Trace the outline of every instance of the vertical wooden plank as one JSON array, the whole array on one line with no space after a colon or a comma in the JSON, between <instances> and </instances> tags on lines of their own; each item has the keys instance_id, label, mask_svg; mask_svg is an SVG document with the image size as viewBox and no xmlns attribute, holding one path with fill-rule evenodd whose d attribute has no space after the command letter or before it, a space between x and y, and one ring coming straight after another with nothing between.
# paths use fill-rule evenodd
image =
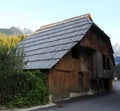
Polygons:
<instances>
[{"instance_id":1,"label":"vertical wooden plank","mask_svg":"<svg viewBox=\"0 0 120 111\"><path fill-rule=\"evenodd\" d=\"M109 91L112 91L113 89L113 84L112 86L113 82L112 79L109 79Z\"/></svg>"},{"instance_id":2,"label":"vertical wooden plank","mask_svg":"<svg viewBox=\"0 0 120 111\"><path fill-rule=\"evenodd\" d=\"M89 82L90 84L89 77L89 72L83 72L83 86L85 91L89 90Z\"/></svg>"},{"instance_id":3,"label":"vertical wooden plank","mask_svg":"<svg viewBox=\"0 0 120 111\"><path fill-rule=\"evenodd\" d=\"M100 52L96 52L97 60L96 59L97 63L96 65L97 65L96 69L97 67L97 77L102 78L103 76L103 64L102 60L103 62L102 58L102 54Z\"/></svg>"}]
</instances>

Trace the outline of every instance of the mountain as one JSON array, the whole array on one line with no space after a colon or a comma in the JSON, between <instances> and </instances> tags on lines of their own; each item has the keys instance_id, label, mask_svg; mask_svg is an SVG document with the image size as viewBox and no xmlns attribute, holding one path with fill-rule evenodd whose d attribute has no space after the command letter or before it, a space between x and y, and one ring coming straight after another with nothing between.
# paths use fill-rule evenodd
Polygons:
<instances>
[{"instance_id":1,"label":"mountain","mask_svg":"<svg viewBox=\"0 0 120 111\"><path fill-rule=\"evenodd\" d=\"M15 27L12 27L8 29L4 28L0 28L0 33L2 33L8 35L15 35L24 34Z\"/></svg>"},{"instance_id":2,"label":"mountain","mask_svg":"<svg viewBox=\"0 0 120 111\"><path fill-rule=\"evenodd\" d=\"M115 60L116 64L119 64L120 62L120 44L118 43L116 43L113 47Z\"/></svg>"},{"instance_id":3,"label":"mountain","mask_svg":"<svg viewBox=\"0 0 120 111\"><path fill-rule=\"evenodd\" d=\"M31 30L27 28L22 29L19 27L16 28L23 33L23 34L28 35L32 33L32 30Z\"/></svg>"},{"instance_id":4,"label":"mountain","mask_svg":"<svg viewBox=\"0 0 120 111\"><path fill-rule=\"evenodd\" d=\"M16 35L23 34L28 35L32 33L32 31L31 30L26 28L22 29L18 27L12 27L8 29L6 28L0 28L0 33L2 33L8 35Z\"/></svg>"},{"instance_id":5,"label":"mountain","mask_svg":"<svg viewBox=\"0 0 120 111\"><path fill-rule=\"evenodd\" d=\"M120 44L118 43L116 43L113 47L114 52L115 56L120 56Z\"/></svg>"}]
</instances>

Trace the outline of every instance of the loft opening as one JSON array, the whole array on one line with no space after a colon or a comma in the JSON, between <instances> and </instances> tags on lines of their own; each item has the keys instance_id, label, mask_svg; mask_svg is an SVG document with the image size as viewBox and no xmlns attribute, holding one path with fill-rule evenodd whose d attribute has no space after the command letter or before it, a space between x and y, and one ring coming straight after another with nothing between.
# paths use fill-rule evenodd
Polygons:
<instances>
[{"instance_id":1,"label":"loft opening","mask_svg":"<svg viewBox=\"0 0 120 111\"><path fill-rule=\"evenodd\" d=\"M79 59L79 50L77 48L73 48L72 51L72 58Z\"/></svg>"},{"instance_id":2,"label":"loft opening","mask_svg":"<svg viewBox=\"0 0 120 111\"><path fill-rule=\"evenodd\" d=\"M106 56L104 54L102 55L103 63L103 69L110 70L110 59Z\"/></svg>"}]
</instances>

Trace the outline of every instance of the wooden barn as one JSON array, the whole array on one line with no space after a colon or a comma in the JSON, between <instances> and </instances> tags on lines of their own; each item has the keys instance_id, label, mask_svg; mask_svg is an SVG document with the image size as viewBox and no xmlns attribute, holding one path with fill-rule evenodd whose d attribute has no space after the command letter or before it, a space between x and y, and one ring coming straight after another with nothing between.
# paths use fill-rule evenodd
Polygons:
<instances>
[{"instance_id":1,"label":"wooden barn","mask_svg":"<svg viewBox=\"0 0 120 111\"><path fill-rule=\"evenodd\" d=\"M39 69L47 74L48 74L48 82L50 98L49 97L50 101L56 101L68 98L79 95L90 94L112 90L112 81L113 75L112 70L114 65L113 50L111 44L110 39L93 21L90 15L91 14L84 14L86 15L79 16L65 20L55 23L43 26L30 36L22 41L19 45L19 47L24 47L25 52L26 54L25 58L28 62L28 63L25 67L26 70L34 70Z\"/></svg>"}]
</instances>

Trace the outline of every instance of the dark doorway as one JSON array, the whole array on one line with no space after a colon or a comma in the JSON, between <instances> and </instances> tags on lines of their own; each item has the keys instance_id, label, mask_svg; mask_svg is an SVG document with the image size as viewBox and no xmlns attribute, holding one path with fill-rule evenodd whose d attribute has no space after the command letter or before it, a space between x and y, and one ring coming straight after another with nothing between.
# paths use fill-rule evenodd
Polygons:
<instances>
[{"instance_id":1,"label":"dark doorway","mask_svg":"<svg viewBox=\"0 0 120 111\"><path fill-rule=\"evenodd\" d=\"M103 79L103 82L105 91L109 91L109 79Z\"/></svg>"}]
</instances>

